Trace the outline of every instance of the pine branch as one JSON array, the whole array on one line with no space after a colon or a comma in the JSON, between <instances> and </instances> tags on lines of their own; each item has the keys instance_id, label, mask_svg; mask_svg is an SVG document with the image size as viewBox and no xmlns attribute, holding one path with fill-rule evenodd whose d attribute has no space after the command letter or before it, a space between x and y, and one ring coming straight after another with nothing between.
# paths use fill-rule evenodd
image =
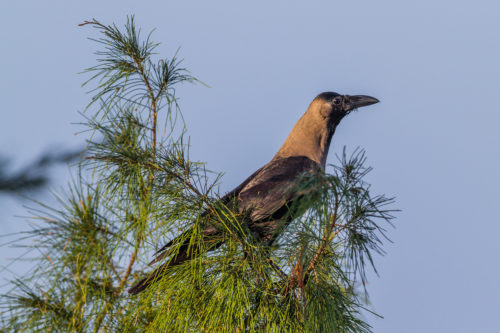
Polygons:
<instances>
[{"instance_id":1,"label":"pine branch","mask_svg":"<svg viewBox=\"0 0 500 333\"><path fill-rule=\"evenodd\" d=\"M199 82L182 67L176 53L168 59L153 60L153 52L158 45L150 40L151 34L142 39L131 16L123 29L94 20L81 23L97 29L100 37L93 40L101 45L96 65L85 72L91 76L83 85L93 84L91 100L83 116L89 139L85 158L80 165L77 179L67 192L58 195L58 206L40 204L40 208L32 209L33 228L20 236L18 243L35 253L34 266L1 302L2 330L98 332L102 331L145 332L169 331L244 332L370 332L370 326L359 318L363 303L355 285L358 276L364 283L366 263L373 264L372 253L384 254L381 247L385 234L380 222L390 222L393 210L385 208L393 199L374 195L363 179L371 168L365 167L364 152L357 150L348 158L345 151L332 173L301 179L296 190L301 194L300 205L290 224L280 232L280 237L270 246L261 243L248 226L246 212L240 212L235 201L220 199L215 192L221 176L206 169L203 163L190 161L189 144L185 144L185 126L176 122L176 117L182 117L175 95L175 85L184 82ZM192 255L191 260L163 269L166 276L138 296L130 297L123 292L129 284L143 276L151 256L165 238L174 239L170 248L155 260L176 258L184 245ZM208 237L207 226L213 226L218 232L213 238ZM162 119L169 133L157 132Z\"/></svg>"}]
</instances>

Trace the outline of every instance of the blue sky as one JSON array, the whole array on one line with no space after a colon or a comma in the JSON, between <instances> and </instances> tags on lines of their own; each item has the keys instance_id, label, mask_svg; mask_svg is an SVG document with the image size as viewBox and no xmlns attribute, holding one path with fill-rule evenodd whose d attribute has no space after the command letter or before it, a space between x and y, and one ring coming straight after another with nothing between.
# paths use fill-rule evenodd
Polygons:
<instances>
[{"instance_id":1,"label":"blue sky","mask_svg":"<svg viewBox=\"0 0 500 333\"><path fill-rule=\"evenodd\" d=\"M78 146L85 138L73 134L82 128L71 124L82 120L77 112L84 108L89 97L80 86L84 78L76 73L95 63L95 45L85 37L97 36L93 29L77 27L78 23L93 17L107 23L123 24L127 14L133 14L145 33L156 27L153 39L163 43L158 52L169 56L179 47L185 65L192 73L212 87L184 85L177 90L191 139L193 158L207 162L210 169L225 172L222 190L229 190L272 157L315 95L323 91L372 95L382 102L353 114L342 122L335 135L328 162L345 146L351 151L360 146L366 150L369 164L375 168L369 178L375 191L397 196L397 228L388 233L395 243L386 245L387 256L376 259L380 277L371 276L368 288L373 306L385 319L368 317L376 332L497 332L500 326L499 243L500 223L495 209L500 203L500 115L498 103L500 90L500 5L494 1L306 1L255 1L242 3L235 1L87 1L80 3L65 1L40 2L19 0L0 3L1 71L0 152L26 162L47 148L56 149ZM23 220L12 216L25 214L20 201L0 197L2 228L7 233L24 228ZM70 177L65 167L57 170L55 186L62 186ZM12 257L14 252L2 253L2 258Z\"/></svg>"}]
</instances>

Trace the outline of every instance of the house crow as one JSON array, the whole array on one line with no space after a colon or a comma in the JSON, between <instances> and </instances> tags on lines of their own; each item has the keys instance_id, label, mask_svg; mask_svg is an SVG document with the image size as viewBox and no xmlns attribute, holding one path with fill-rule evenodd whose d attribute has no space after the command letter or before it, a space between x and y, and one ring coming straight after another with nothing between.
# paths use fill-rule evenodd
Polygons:
<instances>
[{"instance_id":1,"label":"house crow","mask_svg":"<svg viewBox=\"0 0 500 333\"><path fill-rule=\"evenodd\" d=\"M332 92L325 92L320 94L312 101L304 115L300 118L283 144L271 161L256 171L241 184L220 199L223 204L235 206L239 212L245 212L246 216L242 222L264 243L271 244L276 238L280 230L289 223L292 217L289 211L290 203L296 199L300 200L299 194L290 191L290 185L294 183L297 178L305 173L316 173L324 170L331 140L336 128L342 119L353 110L359 107L367 106L378 102L377 98L361 95L352 96L339 94ZM171 255L169 249L172 245L181 243L177 255L172 255L171 259L145 278L141 280L128 290L130 294L137 294L163 275L165 269L189 260L198 254L195 248L189 246L189 237L179 236L160 249L151 264ZM218 239L221 231L214 226L208 224L202 231L204 241L212 244L209 248L214 249L221 245Z\"/></svg>"}]
</instances>

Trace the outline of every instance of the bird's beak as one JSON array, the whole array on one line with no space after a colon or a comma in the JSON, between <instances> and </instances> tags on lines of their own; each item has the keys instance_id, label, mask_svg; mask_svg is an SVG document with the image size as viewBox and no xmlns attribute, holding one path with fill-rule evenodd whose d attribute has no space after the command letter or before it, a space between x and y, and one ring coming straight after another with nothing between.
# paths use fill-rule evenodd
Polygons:
<instances>
[{"instance_id":1,"label":"bird's beak","mask_svg":"<svg viewBox=\"0 0 500 333\"><path fill-rule=\"evenodd\" d=\"M355 95L353 96L348 96L347 100L348 100L347 106L349 111L357 108L371 105L379 102L379 100L375 98L370 96L360 95Z\"/></svg>"}]
</instances>

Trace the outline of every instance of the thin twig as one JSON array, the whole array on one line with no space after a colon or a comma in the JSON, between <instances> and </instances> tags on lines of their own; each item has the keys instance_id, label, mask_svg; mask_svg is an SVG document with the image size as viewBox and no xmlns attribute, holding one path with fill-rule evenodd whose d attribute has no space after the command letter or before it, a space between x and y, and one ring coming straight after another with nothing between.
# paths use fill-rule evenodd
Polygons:
<instances>
[{"instance_id":1,"label":"thin twig","mask_svg":"<svg viewBox=\"0 0 500 333\"><path fill-rule=\"evenodd\" d=\"M137 69L143 80L147 88L151 101L151 109L153 113L152 138L153 155L156 160L157 131L157 100L152 89L149 81L143 67L141 60L134 57L133 59L137 67Z\"/></svg>"},{"instance_id":2,"label":"thin twig","mask_svg":"<svg viewBox=\"0 0 500 333\"><path fill-rule=\"evenodd\" d=\"M142 240L141 233L137 238L136 245L132 254L127 268L125 273L120 282L117 288L116 295L117 296L121 293L122 289L126 282L131 272L133 266L136 260L139 248L141 243L141 238Z\"/></svg>"},{"instance_id":3,"label":"thin twig","mask_svg":"<svg viewBox=\"0 0 500 333\"><path fill-rule=\"evenodd\" d=\"M327 230L323 236L321 243L316 252L313 258L309 264L306 270L306 275L310 274L310 271L314 270L317 263L326 246L329 239L334 237L344 229L347 225L344 225L333 234L333 237L331 237L331 233L333 229L336 225L336 223L338 216L339 201L337 192L335 195L335 203L334 212L330 219L330 223Z\"/></svg>"},{"instance_id":4,"label":"thin twig","mask_svg":"<svg viewBox=\"0 0 500 333\"><path fill-rule=\"evenodd\" d=\"M174 177L181 182L186 186L195 194L201 197L207 197L204 195L190 182L176 173L168 169L161 167L155 163L149 162L141 162L146 166L160 171L165 172ZM86 156L85 159L92 160L100 160L114 162L121 162L122 160L118 158L109 157L91 156ZM216 211L214 207L208 203L207 204L212 212Z\"/></svg>"},{"instance_id":5,"label":"thin twig","mask_svg":"<svg viewBox=\"0 0 500 333\"><path fill-rule=\"evenodd\" d=\"M136 260L138 251L141 243L142 238L140 233L140 235L138 235L135 247L130 259L127 269L115 291L114 296L116 297L120 295L127 280L132 270L132 268ZM94 333L97 333L99 330L105 317L109 311L111 307L113 302L108 299L105 306L104 310L100 314L95 323L94 328Z\"/></svg>"}]
</instances>

